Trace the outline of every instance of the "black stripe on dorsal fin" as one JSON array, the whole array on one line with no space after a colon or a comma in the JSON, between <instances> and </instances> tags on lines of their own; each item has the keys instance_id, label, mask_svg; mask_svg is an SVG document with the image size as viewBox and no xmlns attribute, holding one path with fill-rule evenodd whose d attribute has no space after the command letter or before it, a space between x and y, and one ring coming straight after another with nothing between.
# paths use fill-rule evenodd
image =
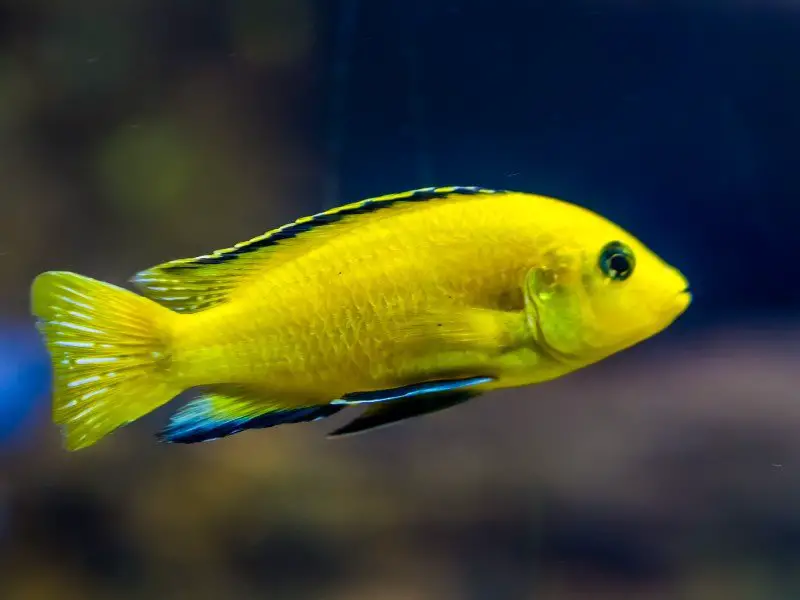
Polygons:
<instances>
[{"instance_id":1,"label":"black stripe on dorsal fin","mask_svg":"<svg viewBox=\"0 0 800 600\"><path fill-rule=\"evenodd\" d=\"M300 218L293 222L231 247L197 257L170 261L141 272L133 278L133 282L144 295L178 312L185 313L197 312L223 302L228 295L253 268L261 265L262 254L269 253L271 261L282 254L282 247L291 246L299 249L296 256L302 253L298 244L307 233L320 231L350 218L378 211L400 203L423 202L456 196L470 196L506 193L504 191L470 186L452 186L424 188L372 198L341 206L310 216Z\"/></svg>"},{"instance_id":2,"label":"black stripe on dorsal fin","mask_svg":"<svg viewBox=\"0 0 800 600\"><path fill-rule=\"evenodd\" d=\"M174 270L183 267L189 268L193 265L216 265L232 261L239 257L294 238L319 227L333 224L349 216L371 213L401 202L421 202L458 195L496 194L502 192L485 188L466 186L451 186L453 187L425 188L368 199L341 206L310 216L300 218L293 222L236 245L230 248L218 250L209 255L169 262L165 266Z\"/></svg>"}]
</instances>

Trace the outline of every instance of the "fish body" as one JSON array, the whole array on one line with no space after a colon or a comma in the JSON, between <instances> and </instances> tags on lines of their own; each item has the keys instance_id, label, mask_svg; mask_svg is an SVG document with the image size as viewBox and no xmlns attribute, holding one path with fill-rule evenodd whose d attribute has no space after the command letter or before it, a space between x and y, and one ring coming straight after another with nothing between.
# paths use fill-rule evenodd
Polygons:
<instances>
[{"instance_id":1,"label":"fish body","mask_svg":"<svg viewBox=\"0 0 800 600\"><path fill-rule=\"evenodd\" d=\"M463 374L480 367L500 374L511 356L528 347L521 286L537 245L532 215L522 207L530 198L508 195L488 204L481 195L410 206L337 232L336 239L320 245L288 262L259 270L252 279L232 292L227 303L178 321L174 359L186 385L201 385L213 381L234 381L277 386L320 401L351 392L392 387L450 370ZM446 338L460 335L474 336L468 346ZM525 368L526 378L542 376ZM527 360L538 361L539 355L531 354Z\"/></svg>"},{"instance_id":2,"label":"fish body","mask_svg":"<svg viewBox=\"0 0 800 600\"><path fill-rule=\"evenodd\" d=\"M376 427L450 406L494 389L522 386L559 377L646 339L669 325L690 303L687 280L630 234L595 213L563 201L525 193L456 187L423 189L366 200L307 217L236 246L204 256L167 262L133 277L142 296L71 273L46 272L33 283L33 308L53 358L56 377L54 414L72 448L89 446L121 425L140 417L184 390L198 388L206 392L177 414L162 436L171 441L202 441L252 428L328 417L351 404L370 405L355 429Z\"/></svg>"}]
</instances>

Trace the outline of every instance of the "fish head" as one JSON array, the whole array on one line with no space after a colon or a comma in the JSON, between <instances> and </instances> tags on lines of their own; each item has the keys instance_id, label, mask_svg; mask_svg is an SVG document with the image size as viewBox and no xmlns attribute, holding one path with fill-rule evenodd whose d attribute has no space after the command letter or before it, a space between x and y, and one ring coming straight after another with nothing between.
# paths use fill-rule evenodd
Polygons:
<instances>
[{"instance_id":1,"label":"fish head","mask_svg":"<svg viewBox=\"0 0 800 600\"><path fill-rule=\"evenodd\" d=\"M668 264L634 237L612 224L601 221L604 226L576 227L569 235L557 240L543 254L538 265L528 271L525 283L526 310L530 328L538 343L555 357L573 363L588 364L632 346L658 333L667 327L687 309L692 299L687 280L679 270Z\"/></svg>"}]
</instances>

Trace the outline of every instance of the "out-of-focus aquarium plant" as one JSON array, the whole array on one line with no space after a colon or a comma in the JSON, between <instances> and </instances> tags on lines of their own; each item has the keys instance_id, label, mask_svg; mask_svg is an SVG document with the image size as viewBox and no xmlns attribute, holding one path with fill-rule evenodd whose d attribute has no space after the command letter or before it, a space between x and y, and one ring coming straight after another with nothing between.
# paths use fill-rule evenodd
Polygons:
<instances>
[{"instance_id":1,"label":"out-of-focus aquarium plant","mask_svg":"<svg viewBox=\"0 0 800 600\"><path fill-rule=\"evenodd\" d=\"M294 598L337 600L603 600L780 600L800 597L800 291L798 238L800 185L800 6L788 0L548 0L400 0L0 1L0 596L3 600ZM30 283L44 270L73 271L126 287L132 274L165 261L223 249L305 215L381 194L450 184L516 190L566 199L597 212L635 234L687 276L695 296L691 308L665 332L586 369L541 385L494 393L447 411L354 438L327 440L328 422L250 431L204 445L164 445L153 437L175 409L174 402L79 453L68 453L51 415L51 366L30 312Z\"/></svg>"}]
</instances>

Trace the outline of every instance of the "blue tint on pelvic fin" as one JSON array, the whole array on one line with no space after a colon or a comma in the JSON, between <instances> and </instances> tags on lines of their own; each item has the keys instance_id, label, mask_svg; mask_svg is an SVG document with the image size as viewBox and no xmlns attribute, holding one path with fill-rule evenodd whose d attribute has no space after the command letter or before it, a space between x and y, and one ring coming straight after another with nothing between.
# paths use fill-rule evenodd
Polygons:
<instances>
[{"instance_id":1,"label":"blue tint on pelvic fin","mask_svg":"<svg viewBox=\"0 0 800 600\"><path fill-rule=\"evenodd\" d=\"M172 417L169 423L158 435L159 440L164 442L189 444L214 440L251 429L267 428L283 424L307 422L329 417L341 410L343 406L326 405L274 411L252 417L241 417L230 419L222 418L214 414L210 402L203 397L189 403Z\"/></svg>"},{"instance_id":2,"label":"blue tint on pelvic fin","mask_svg":"<svg viewBox=\"0 0 800 600\"><path fill-rule=\"evenodd\" d=\"M401 421L448 409L468 401L479 396L481 394L468 390L455 390L453 391L431 394L406 400L372 404L357 418L336 430L328 434L329 438L347 436L396 424Z\"/></svg>"},{"instance_id":3,"label":"blue tint on pelvic fin","mask_svg":"<svg viewBox=\"0 0 800 600\"><path fill-rule=\"evenodd\" d=\"M494 381L492 377L476 377L467 379L434 381L410 385L391 389L347 394L340 399L334 401L330 404L339 406L393 401L417 396L435 394L465 388L472 387Z\"/></svg>"}]
</instances>

